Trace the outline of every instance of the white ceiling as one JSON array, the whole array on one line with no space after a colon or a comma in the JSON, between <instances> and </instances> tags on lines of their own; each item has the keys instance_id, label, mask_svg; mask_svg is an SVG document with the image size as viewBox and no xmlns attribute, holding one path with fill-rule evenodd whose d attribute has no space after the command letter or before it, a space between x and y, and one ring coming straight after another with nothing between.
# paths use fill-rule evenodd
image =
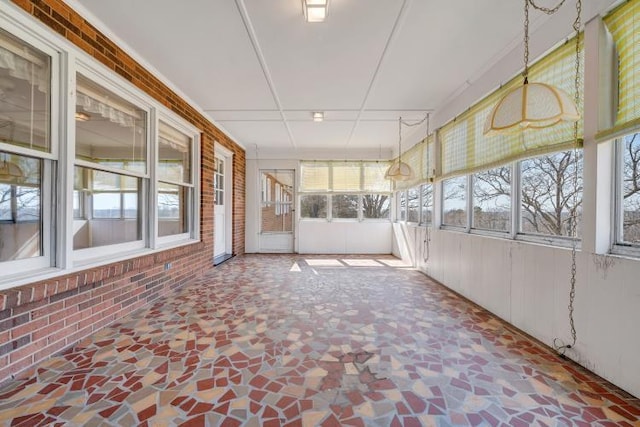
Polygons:
<instances>
[{"instance_id":1,"label":"white ceiling","mask_svg":"<svg viewBox=\"0 0 640 427\"><path fill-rule=\"evenodd\" d=\"M408 120L420 120L427 112L439 109L507 53L517 47L522 37L523 1L516 0L331 0L326 23L313 24L305 23L300 0L68 0L100 28L135 52L134 56L152 67L249 151L326 149L335 152L364 149L388 152L397 146L397 122L399 115ZM410 144L422 138L426 131L424 126L403 129L403 137ZM319 124L312 121L312 111L325 111L325 121ZM532 23L538 25L550 18L532 11ZM544 6L556 1L539 0Z\"/></svg>"}]
</instances>

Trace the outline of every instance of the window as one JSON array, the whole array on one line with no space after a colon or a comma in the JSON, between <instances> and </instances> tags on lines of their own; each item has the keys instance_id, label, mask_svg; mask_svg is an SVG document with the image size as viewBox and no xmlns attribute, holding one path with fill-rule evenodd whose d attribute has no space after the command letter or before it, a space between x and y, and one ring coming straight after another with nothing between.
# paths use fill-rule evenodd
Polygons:
<instances>
[{"instance_id":1,"label":"window","mask_svg":"<svg viewBox=\"0 0 640 427\"><path fill-rule=\"evenodd\" d=\"M161 120L159 124L157 173L158 185L157 208L158 222L158 236L174 236L189 233L191 226L193 206L194 190L192 171L193 138Z\"/></svg>"},{"instance_id":2,"label":"window","mask_svg":"<svg viewBox=\"0 0 640 427\"><path fill-rule=\"evenodd\" d=\"M52 72L58 56L50 55L0 29L0 271L6 274L27 272L35 268L49 267L53 261L52 241L55 237L51 226L54 214L50 208L54 189L53 185L57 151L52 139L52 93L57 88L52 83Z\"/></svg>"},{"instance_id":3,"label":"window","mask_svg":"<svg viewBox=\"0 0 640 427\"><path fill-rule=\"evenodd\" d=\"M468 180L466 176L461 176L442 181L443 195L442 207L443 213L442 224L444 225L459 227L467 227L467 182Z\"/></svg>"},{"instance_id":4,"label":"window","mask_svg":"<svg viewBox=\"0 0 640 427\"><path fill-rule=\"evenodd\" d=\"M419 188L415 187L407 190L407 215L406 222L412 222L417 223L419 222L420 206L420 197Z\"/></svg>"},{"instance_id":5,"label":"window","mask_svg":"<svg viewBox=\"0 0 640 427\"><path fill-rule=\"evenodd\" d=\"M77 220L74 229L73 248L76 250L135 242L137 247L144 247L146 243L146 223L149 185L147 158L147 115L146 111L78 73L77 78L76 113L76 148L75 189L91 214L84 219ZM166 162L174 149L165 147L160 143L159 158L158 176L167 181L159 183L159 197L168 202L175 201L180 192L173 186L167 185L172 178L177 180L180 169ZM175 210L170 206L159 206L159 214ZM169 198L164 198L165 192Z\"/></svg>"},{"instance_id":6,"label":"window","mask_svg":"<svg viewBox=\"0 0 640 427\"><path fill-rule=\"evenodd\" d=\"M424 184L420 186L421 192L421 210L420 214L421 216L420 223L427 225L432 223L433 201L433 184Z\"/></svg>"},{"instance_id":7,"label":"window","mask_svg":"<svg viewBox=\"0 0 640 427\"><path fill-rule=\"evenodd\" d=\"M577 215L576 232L580 237L580 225L582 194L582 150L569 150L528 159L520 162L521 199L520 214L520 232L524 233L557 236L569 236L573 214Z\"/></svg>"},{"instance_id":8,"label":"window","mask_svg":"<svg viewBox=\"0 0 640 427\"><path fill-rule=\"evenodd\" d=\"M399 203L398 202L399 209L398 207L399 211L398 217L400 221L406 221L407 219L407 196L405 191L402 191L398 193Z\"/></svg>"},{"instance_id":9,"label":"window","mask_svg":"<svg viewBox=\"0 0 640 427\"><path fill-rule=\"evenodd\" d=\"M323 162L303 161L301 165L300 178L300 219L316 219L320 218L330 220L336 219L363 220L389 220L390 210L391 183L384 176L390 162L356 161L327 161Z\"/></svg>"},{"instance_id":10,"label":"window","mask_svg":"<svg viewBox=\"0 0 640 427\"><path fill-rule=\"evenodd\" d=\"M331 196L332 208L332 219L358 219L358 204L359 196L350 194L339 194Z\"/></svg>"},{"instance_id":11,"label":"window","mask_svg":"<svg viewBox=\"0 0 640 427\"><path fill-rule=\"evenodd\" d=\"M293 218L291 206L293 198L293 182L294 176L293 171L287 170L263 170L261 173L261 181L263 190L262 194L261 209L261 233L272 233L291 232L293 228ZM273 186L274 190L269 190Z\"/></svg>"},{"instance_id":12,"label":"window","mask_svg":"<svg viewBox=\"0 0 640 427\"><path fill-rule=\"evenodd\" d=\"M327 196L323 195L300 195L300 202L301 218L306 219L320 219L318 218L327 219Z\"/></svg>"},{"instance_id":13,"label":"window","mask_svg":"<svg viewBox=\"0 0 640 427\"><path fill-rule=\"evenodd\" d=\"M362 205L363 219L389 219L390 209L390 196L387 194L366 194L362 196Z\"/></svg>"},{"instance_id":14,"label":"window","mask_svg":"<svg viewBox=\"0 0 640 427\"><path fill-rule=\"evenodd\" d=\"M617 187L618 189L617 201L618 210L617 233L616 243L620 245L631 246L640 246L640 133L635 133L622 138L618 141L619 165L619 173L620 181Z\"/></svg>"},{"instance_id":15,"label":"window","mask_svg":"<svg viewBox=\"0 0 640 427\"><path fill-rule=\"evenodd\" d=\"M511 229L511 167L504 166L477 173L473 175L473 203L472 228L476 229L509 232Z\"/></svg>"}]
</instances>

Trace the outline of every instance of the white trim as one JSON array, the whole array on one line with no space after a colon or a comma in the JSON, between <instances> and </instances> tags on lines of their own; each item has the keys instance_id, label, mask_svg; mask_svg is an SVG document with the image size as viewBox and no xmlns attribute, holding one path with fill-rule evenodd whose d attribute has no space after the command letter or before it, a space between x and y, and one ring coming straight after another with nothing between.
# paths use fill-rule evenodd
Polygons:
<instances>
[{"instance_id":1,"label":"white trim","mask_svg":"<svg viewBox=\"0 0 640 427\"><path fill-rule=\"evenodd\" d=\"M76 267L99 262L107 256L138 250L145 249L146 247L144 237L144 230L143 232L143 239L131 242L100 246L76 250L73 252L74 259L73 266Z\"/></svg>"},{"instance_id":2,"label":"white trim","mask_svg":"<svg viewBox=\"0 0 640 427\"><path fill-rule=\"evenodd\" d=\"M223 203L225 212L225 245L224 254L233 254L233 182L234 178L233 173L234 152L230 150L220 144L220 142L216 140L214 143L214 157L222 158L224 162L224 170L223 174L224 178L224 184L223 191L224 199ZM211 255L215 257L215 235L213 248L214 254ZM214 229L215 227L215 220L212 214L212 221L214 221Z\"/></svg>"}]
</instances>

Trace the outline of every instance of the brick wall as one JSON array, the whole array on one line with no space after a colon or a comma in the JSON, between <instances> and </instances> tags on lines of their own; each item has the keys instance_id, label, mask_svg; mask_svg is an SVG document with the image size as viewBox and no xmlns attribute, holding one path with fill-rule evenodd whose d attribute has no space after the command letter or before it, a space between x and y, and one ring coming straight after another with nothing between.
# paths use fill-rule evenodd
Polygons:
<instances>
[{"instance_id":1,"label":"brick wall","mask_svg":"<svg viewBox=\"0 0 640 427\"><path fill-rule=\"evenodd\" d=\"M145 305L200 275L211 266L213 250L213 198L214 140L234 153L233 170L234 182L233 195L233 253L244 254L245 210L245 152L202 115L74 11L61 0L11 0L17 5L127 80L200 129L202 133L201 152L201 242L74 273L0 292L0 384L36 363L57 353L122 316ZM165 263L171 263L171 269L165 270Z\"/></svg>"}]
</instances>

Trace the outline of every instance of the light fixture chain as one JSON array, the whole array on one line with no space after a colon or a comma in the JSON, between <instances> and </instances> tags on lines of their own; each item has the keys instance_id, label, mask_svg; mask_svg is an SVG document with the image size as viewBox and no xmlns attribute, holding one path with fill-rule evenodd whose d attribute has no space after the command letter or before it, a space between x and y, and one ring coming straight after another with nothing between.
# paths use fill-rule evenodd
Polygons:
<instances>
[{"instance_id":1,"label":"light fixture chain","mask_svg":"<svg viewBox=\"0 0 640 427\"><path fill-rule=\"evenodd\" d=\"M524 69L522 75L526 84L528 82L528 78L529 48L529 0L525 0L524 13L524 41L523 39L524 47Z\"/></svg>"},{"instance_id":2,"label":"light fixture chain","mask_svg":"<svg viewBox=\"0 0 640 427\"><path fill-rule=\"evenodd\" d=\"M574 158L572 206L570 215L569 234L571 238L571 260L570 287L568 309L571 339L571 344L557 344L561 342L558 338L554 339L554 348L560 355L564 355L566 350L575 346L577 339L577 335L574 318L574 304L576 292L577 260L576 262L578 240L577 231L578 209L579 197L578 199L579 182L578 169L579 165L578 134L578 120L573 125L573 138L574 142L573 155ZM574 96L576 106L579 106L580 94L580 39L581 17L582 7L581 0L576 0L576 7L577 15L573 25L573 28L576 33Z\"/></svg>"}]
</instances>

